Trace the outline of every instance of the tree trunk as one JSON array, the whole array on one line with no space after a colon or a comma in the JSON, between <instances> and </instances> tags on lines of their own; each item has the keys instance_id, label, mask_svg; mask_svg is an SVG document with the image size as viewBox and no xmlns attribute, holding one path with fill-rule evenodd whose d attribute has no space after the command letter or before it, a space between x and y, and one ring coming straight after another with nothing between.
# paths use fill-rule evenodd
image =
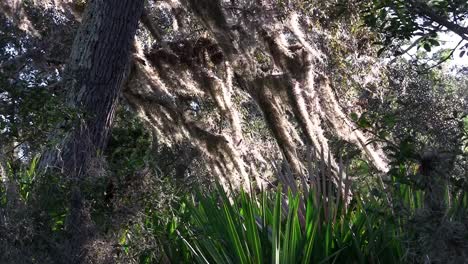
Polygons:
<instances>
[{"instance_id":1,"label":"tree trunk","mask_svg":"<svg viewBox=\"0 0 468 264\"><path fill-rule=\"evenodd\" d=\"M93 231L93 226L84 204L85 199L80 190L80 185L85 179L93 176L93 164L106 147L118 98L129 69L129 60L133 41L144 4L144 0L94 0L89 2L83 18L83 22L76 36L66 73L64 85L68 90L68 106L78 113L79 117L72 131L66 134L58 145L44 153L41 160L41 167L45 169L58 169L66 176L73 180L70 215L66 227L72 236L69 247L70 260L66 263L89 263L93 257L89 250L101 250L92 245Z\"/></svg>"},{"instance_id":2,"label":"tree trunk","mask_svg":"<svg viewBox=\"0 0 468 264\"><path fill-rule=\"evenodd\" d=\"M89 3L83 18L83 22L76 36L65 77L67 81L63 84L68 88L68 106L79 114L79 120L71 133L67 134L57 148L44 153L41 164L45 167L58 168L68 175L80 177L88 173L90 162L103 151L107 143L115 109L122 85L126 78L129 68L129 58L131 49L144 1L140 0L135 1L127 0L118 2L107 0L94 0Z\"/></svg>"}]
</instances>

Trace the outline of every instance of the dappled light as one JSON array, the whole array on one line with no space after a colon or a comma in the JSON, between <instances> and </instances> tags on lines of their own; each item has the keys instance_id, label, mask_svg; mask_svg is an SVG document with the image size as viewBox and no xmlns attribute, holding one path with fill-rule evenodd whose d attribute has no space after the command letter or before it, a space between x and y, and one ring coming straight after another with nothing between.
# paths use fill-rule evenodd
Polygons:
<instances>
[{"instance_id":1,"label":"dappled light","mask_svg":"<svg viewBox=\"0 0 468 264\"><path fill-rule=\"evenodd\" d=\"M467 65L459 62L468 55L468 7L463 1L377 0L368 1L252 0L2 0L0 10L0 263L455 263L464 263L468 257L468 92ZM447 33L458 38L456 47L443 41Z\"/></svg>"}]
</instances>

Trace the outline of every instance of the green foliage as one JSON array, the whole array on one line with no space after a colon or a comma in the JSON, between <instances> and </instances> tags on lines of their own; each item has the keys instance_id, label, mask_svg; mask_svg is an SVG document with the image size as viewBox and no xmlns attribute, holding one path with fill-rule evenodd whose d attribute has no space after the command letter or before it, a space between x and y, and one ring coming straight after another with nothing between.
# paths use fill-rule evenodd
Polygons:
<instances>
[{"instance_id":1,"label":"green foliage","mask_svg":"<svg viewBox=\"0 0 468 264\"><path fill-rule=\"evenodd\" d=\"M141 169L151 161L151 147L153 143L150 132L146 129L141 121L128 109L122 106L117 111L110 139L106 151L106 155L110 164L112 172L121 176L130 174L140 169Z\"/></svg>"},{"instance_id":2,"label":"green foliage","mask_svg":"<svg viewBox=\"0 0 468 264\"><path fill-rule=\"evenodd\" d=\"M425 209L424 200L426 195L424 191L402 182L394 177L391 185L392 206L374 195L362 197L355 196L350 206L346 210L341 202L329 207L324 207L322 202L317 203L313 194L302 205L300 195L289 192L286 196L280 189L276 192L264 191L258 194L248 194L242 191L230 198L220 187L213 193L197 192L194 198L185 200L182 204L180 214L169 221L162 227L151 226L159 230L166 230L166 240L164 251L170 261L180 263L364 263L403 263L408 260L408 245L414 247L420 237L426 234L413 225L425 225L425 231L435 227L430 223L421 223L420 215ZM463 221L468 211L468 192L460 192L448 193L444 200L447 206L447 228L458 221ZM334 208L337 213L336 217L330 218L330 212L325 208ZM301 207L305 208L305 214L301 215Z\"/></svg>"},{"instance_id":3,"label":"green foliage","mask_svg":"<svg viewBox=\"0 0 468 264\"><path fill-rule=\"evenodd\" d=\"M9 194L5 192L5 187L0 193L0 207L5 207L8 203L12 204L21 205L21 208L14 208L19 211L22 208L27 208L29 217L42 224L45 229L52 233L63 231L66 216L68 215L68 200L70 187L69 182L60 175L49 173L40 173L37 167L39 159L39 157L34 157L28 165L21 166L18 170L14 170L10 165L7 174L9 184L9 188L13 188L17 191ZM33 228L31 227L23 227L26 228Z\"/></svg>"},{"instance_id":4,"label":"green foliage","mask_svg":"<svg viewBox=\"0 0 468 264\"><path fill-rule=\"evenodd\" d=\"M143 198L145 206L140 215L132 219L132 221L121 230L118 241L121 263L137 262L138 263L158 263L165 262L169 259L174 263L190 263L191 255L183 240L180 239L180 226L189 221L190 217L187 207L187 203L182 197L188 197L187 191L182 191L175 183L174 179L162 178L156 183L155 190Z\"/></svg>"},{"instance_id":5,"label":"green foliage","mask_svg":"<svg viewBox=\"0 0 468 264\"><path fill-rule=\"evenodd\" d=\"M305 204L301 203L300 195L289 192L286 196L279 190L275 192L264 191L257 195L243 192L234 196L232 201L219 186L216 192L208 193L198 192L194 200L188 199L183 203L184 217L179 221L168 222L168 234L179 234L172 237L172 246L165 251L172 263L181 263L181 256L184 256L183 262L212 263L367 263L371 262L386 263L401 263L403 257L403 246L399 237L399 230L393 221L382 216L383 212L375 200L364 202L358 197L354 205L345 210L342 203L337 203L335 209L338 213L336 218L330 218L326 209L314 201L314 194L307 198ZM305 207L305 215L301 214L301 207Z\"/></svg>"},{"instance_id":6,"label":"green foliage","mask_svg":"<svg viewBox=\"0 0 468 264\"><path fill-rule=\"evenodd\" d=\"M403 0L372 0L372 1L362 1L362 16L366 25L371 28L379 32L384 36L381 43L382 47L378 53L379 56L383 51L397 47L403 41L408 41L417 36L417 39L413 45L417 45L418 49L421 48L429 52L435 47L441 46L437 35L443 31L444 27L466 40L468 37L462 21L468 17L468 6L464 1L442 0L433 1ZM465 44L459 53L460 57L464 56L468 44ZM393 55L400 55L402 50L396 49ZM460 43L455 48L459 47ZM449 57L452 55L452 51Z\"/></svg>"},{"instance_id":7,"label":"green foliage","mask_svg":"<svg viewBox=\"0 0 468 264\"><path fill-rule=\"evenodd\" d=\"M467 116L463 118L463 125L462 123L463 129L463 134L462 138L463 146L463 152L467 154L468 154L468 116Z\"/></svg>"},{"instance_id":8,"label":"green foliage","mask_svg":"<svg viewBox=\"0 0 468 264\"><path fill-rule=\"evenodd\" d=\"M24 168L21 168L17 175L16 179L11 179L17 181L17 184L19 188L19 193L22 199L26 202L28 202L30 195L33 190L34 185L35 187L36 175L37 177L36 170L38 161L38 157L35 157L30 163L29 167ZM14 175L11 166L9 166L10 171L9 174L10 176Z\"/></svg>"},{"instance_id":9,"label":"green foliage","mask_svg":"<svg viewBox=\"0 0 468 264\"><path fill-rule=\"evenodd\" d=\"M54 131L54 133L62 133L69 130L77 115L76 111L73 111L63 103L64 100L62 96L55 93L44 87L41 87L39 83L45 80L17 80L13 82L0 72L0 100L0 108L1 112L0 117L0 141L5 149L1 149L5 155L20 149L24 152L24 157L32 159L41 147L48 143L50 139L49 135Z\"/></svg>"},{"instance_id":10,"label":"green foliage","mask_svg":"<svg viewBox=\"0 0 468 264\"><path fill-rule=\"evenodd\" d=\"M63 179L61 175L53 174L46 174L39 177L38 182L34 187L33 194L36 195L35 201L31 202L30 205L36 205L38 211L47 214L44 221L48 224L46 226L54 233L59 233L56 235L63 235L66 219L69 214L69 205L68 201L70 196L70 184L67 180Z\"/></svg>"},{"instance_id":11,"label":"green foliage","mask_svg":"<svg viewBox=\"0 0 468 264\"><path fill-rule=\"evenodd\" d=\"M139 263L157 263L170 261L174 263L369 263L401 263L407 260L408 243L413 245L421 235L416 223L432 228L431 223L419 223L418 216L425 208L424 200L426 195L425 191L412 184L394 176L388 184L393 203L389 206L379 195L367 193L360 196L356 194L350 204L345 208L343 201L319 201L312 192L302 198L304 194L288 192L284 194L281 187L276 191L262 191L258 194L242 192L229 196L219 185L214 192L197 191L193 197L185 191L182 199L170 200L152 195L153 199L162 199L162 203L170 204L170 207L156 207L149 199L142 221L129 225L122 230L118 242L122 255L137 256ZM38 206L38 215L31 216L41 218L42 228L47 227L51 235L56 237L63 234L68 209L67 198L69 194L69 185L57 175L36 175L35 160L28 167L21 170L14 178L18 184L22 200L27 204ZM448 190L444 200L447 207L446 216L450 223L463 222L468 212L468 192L464 191ZM161 181L162 191L176 194L173 183ZM155 239L153 244L148 242L151 237ZM95 194L97 200L103 198Z\"/></svg>"}]
</instances>

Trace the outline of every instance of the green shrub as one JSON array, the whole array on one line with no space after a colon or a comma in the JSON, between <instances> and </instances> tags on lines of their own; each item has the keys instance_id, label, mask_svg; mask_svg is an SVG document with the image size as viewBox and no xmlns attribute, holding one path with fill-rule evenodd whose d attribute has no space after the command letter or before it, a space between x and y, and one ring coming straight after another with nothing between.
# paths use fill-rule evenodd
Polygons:
<instances>
[{"instance_id":1,"label":"green shrub","mask_svg":"<svg viewBox=\"0 0 468 264\"><path fill-rule=\"evenodd\" d=\"M400 238L401 232L396 223L389 218L387 212L383 211L377 201L370 200L365 202L356 196L354 203L346 208L342 201L315 201L315 196L311 193L304 201L300 195L289 191L287 196L280 191L264 191L257 195L243 192L230 199L220 186L214 193L198 192L194 199L186 199L184 216L188 219L176 218L168 224L167 230L172 236L172 247L166 248L166 256L174 263L188 262L207 263L402 263L404 256L404 248ZM171 258L184 256L184 260Z\"/></svg>"}]
</instances>

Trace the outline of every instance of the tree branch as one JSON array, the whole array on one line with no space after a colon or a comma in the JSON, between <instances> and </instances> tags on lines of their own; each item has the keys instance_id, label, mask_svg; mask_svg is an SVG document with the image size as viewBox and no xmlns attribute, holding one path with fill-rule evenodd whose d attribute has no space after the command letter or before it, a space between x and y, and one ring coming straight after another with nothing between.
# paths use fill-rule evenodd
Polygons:
<instances>
[{"instance_id":1,"label":"tree branch","mask_svg":"<svg viewBox=\"0 0 468 264\"><path fill-rule=\"evenodd\" d=\"M463 39L468 41L468 28L459 25L450 21L437 13L424 3L419 0L415 0L410 2L414 9L408 9L412 12L424 16L440 25L445 27L458 35Z\"/></svg>"}]
</instances>

